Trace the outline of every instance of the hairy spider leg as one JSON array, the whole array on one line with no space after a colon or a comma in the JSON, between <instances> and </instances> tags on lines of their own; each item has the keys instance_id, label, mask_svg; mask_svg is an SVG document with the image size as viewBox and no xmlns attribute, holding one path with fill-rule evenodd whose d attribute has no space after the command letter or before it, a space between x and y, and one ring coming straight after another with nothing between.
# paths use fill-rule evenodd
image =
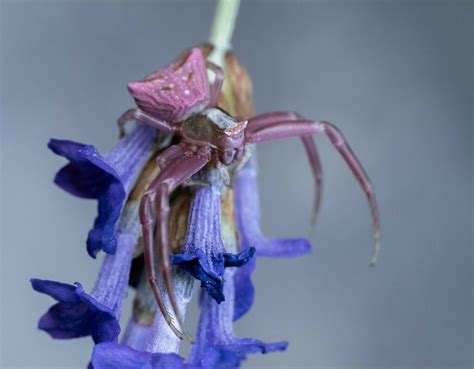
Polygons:
<instances>
[{"instance_id":1,"label":"hairy spider leg","mask_svg":"<svg viewBox=\"0 0 474 369\"><path fill-rule=\"evenodd\" d=\"M154 242L156 241L159 253L159 271L162 276L164 286L169 298L175 316L182 330L184 331L184 327L172 288L170 268L170 258L168 234L169 206L169 196L176 188L205 166L210 161L210 155L188 152L186 147L182 146L182 155L171 162L168 166L164 168L152 182L142 198L140 210L140 218L143 228L144 253L146 270L148 279L159 307L166 321L174 333L182 340L184 334L176 328L164 304L158 287L155 263ZM153 222L152 203L154 197L156 209L156 218L155 235L153 235ZM175 146L171 146L167 151Z\"/></svg>"},{"instance_id":2,"label":"hairy spider leg","mask_svg":"<svg viewBox=\"0 0 474 369\"><path fill-rule=\"evenodd\" d=\"M127 122L133 120L137 120L162 132L167 133L173 134L178 132L179 128L177 126L165 121L157 119L150 115L144 112L137 108L128 110L119 117L117 124L119 131L120 137L123 137L125 134L125 126Z\"/></svg>"},{"instance_id":3,"label":"hairy spider leg","mask_svg":"<svg viewBox=\"0 0 474 369\"><path fill-rule=\"evenodd\" d=\"M307 156L309 160L314 180L315 180L315 191L313 207L311 219L311 225L316 225L317 219L321 205L323 186L323 174L322 167L316 145L311 135L301 137ZM300 114L292 112L273 112L267 113L260 114L250 119L248 123L248 128L252 130L259 129L265 126L281 122L295 121L304 119Z\"/></svg>"},{"instance_id":4,"label":"hairy spider leg","mask_svg":"<svg viewBox=\"0 0 474 369\"><path fill-rule=\"evenodd\" d=\"M211 62L207 61L205 66L214 73L215 77L210 89L210 98L209 102L208 107L216 107L218 103L219 97L222 87L224 80L224 70L217 65Z\"/></svg>"},{"instance_id":5,"label":"hairy spider leg","mask_svg":"<svg viewBox=\"0 0 474 369\"><path fill-rule=\"evenodd\" d=\"M336 126L329 122L325 121L313 121L301 119L294 121L281 121L273 124L255 128L249 127L246 132L246 141L249 143L256 143L297 136L306 136L312 134L317 134L324 133L346 162L365 193L368 201L372 219L374 244L370 262L371 266L375 265L380 247L380 225L376 199L372 184L363 167L345 139L342 133Z\"/></svg>"}]
</instances>

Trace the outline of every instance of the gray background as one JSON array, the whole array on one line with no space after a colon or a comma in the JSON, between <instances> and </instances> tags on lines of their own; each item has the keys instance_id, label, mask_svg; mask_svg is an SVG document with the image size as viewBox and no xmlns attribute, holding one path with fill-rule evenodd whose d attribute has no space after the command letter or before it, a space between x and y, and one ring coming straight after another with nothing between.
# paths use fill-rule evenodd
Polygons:
<instances>
[{"instance_id":1,"label":"gray background","mask_svg":"<svg viewBox=\"0 0 474 369\"><path fill-rule=\"evenodd\" d=\"M472 160L472 1L419 2L413 1L243 1L233 42L235 50L253 77L257 112L291 109L313 118L333 120L344 132L375 184L381 212L383 249L376 269L367 267L371 241L370 221L365 199L344 163L323 136L318 139L325 172L325 189L322 211L311 257L288 260L259 259L254 280L258 291L254 308L237 326L238 334L270 341L288 339L291 345L286 353L251 357L244 368L472 368ZM79 281L91 288L100 263L86 256L84 240L95 214L95 203L70 197L52 184L52 177L64 162L45 148L49 137L68 138L108 150L116 139L115 118L133 104L125 85L167 62L186 47L207 39L214 2L208 1L5 1L1 3L2 168L1 315L2 361L5 367L85 367L92 346L91 339L55 341L35 328L37 320L53 301L32 291L27 280L32 276L70 282ZM259 154L263 225L267 235L291 237L307 234L312 197L312 181L302 147L297 139L260 145ZM194 303L189 315L191 327L196 325L197 311Z\"/></svg>"}]
</instances>

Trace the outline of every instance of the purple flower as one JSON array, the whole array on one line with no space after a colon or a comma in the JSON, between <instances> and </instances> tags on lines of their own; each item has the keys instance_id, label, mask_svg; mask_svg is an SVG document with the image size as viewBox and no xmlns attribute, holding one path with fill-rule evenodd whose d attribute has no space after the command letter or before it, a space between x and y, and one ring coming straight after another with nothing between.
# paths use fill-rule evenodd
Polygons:
<instances>
[{"instance_id":1,"label":"purple flower","mask_svg":"<svg viewBox=\"0 0 474 369\"><path fill-rule=\"evenodd\" d=\"M178 355L180 340L170 329L161 313L157 308L153 295L146 278L142 278L137 293L135 303L140 307L138 312L134 310L134 316L129 323L123 342L127 344L103 343L95 346L92 356L92 364L94 369L123 368L137 369L141 368L152 369L191 369L196 367L185 364L183 358ZM172 272L173 288L181 316L185 315L186 308L191 298L193 285L193 280L189 274L175 267ZM135 318L141 319L140 314L145 315L146 321L151 309L155 312L152 324L138 322ZM169 299L165 298L165 303L168 310L172 311ZM162 280L159 281L160 290L163 292Z\"/></svg>"},{"instance_id":2,"label":"purple flower","mask_svg":"<svg viewBox=\"0 0 474 369\"><path fill-rule=\"evenodd\" d=\"M192 367L188 366L184 363L184 359L177 354L171 353L167 354L138 351L126 345L110 343L102 343L95 346L93 351L91 364L94 369L110 369L114 368L129 369L191 369Z\"/></svg>"},{"instance_id":3,"label":"purple flower","mask_svg":"<svg viewBox=\"0 0 474 369\"><path fill-rule=\"evenodd\" d=\"M143 167L154 151L155 135L155 130L147 126L139 125L127 135L106 155L102 156L95 147L71 141L51 139L48 146L53 152L68 159L70 163L63 167L57 174L55 178L55 183L66 191L78 197L98 200L98 215L88 236L87 243L87 249L89 254L94 257L101 250L111 254L115 252L117 246L116 227L125 201Z\"/></svg>"},{"instance_id":4,"label":"purple flower","mask_svg":"<svg viewBox=\"0 0 474 369\"><path fill-rule=\"evenodd\" d=\"M311 245L309 241L303 238L295 239L267 239L262 233L260 227L260 220L259 199L257 181L257 170L256 159L252 156L245 166L242 168L234 185L235 193L235 204L236 208L237 222L241 239L241 248L244 249L252 246L256 248L256 255L270 257L290 257L301 256L307 254L311 251Z\"/></svg>"},{"instance_id":5,"label":"purple flower","mask_svg":"<svg viewBox=\"0 0 474 369\"><path fill-rule=\"evenodd\" d=\"M124 333L122 340L122 344L126 345L138 351L144 350L151 330L151 325L143 324L139 322L132 316L129 320Z\"/></svg>"},{"instance_id":6,"label":"purple flower","mask_svg":"<svg viewBox=\"0 0 474 369\"><path fill-rule=\"evenodd\" d=\"M112 310L99 302L91 296L85 292L80 282L72 285L52 281L36 279L31 280L33 288L37 291L48 295L59 301L40 319L38 328L47 331L53 338L62 339L68 339L92 335L94 342L114 341L120 331L119 324Z\"/></svg>"},{"instance_id":7,"label":"purple flower","mask_svg":"<svg viewBox=\"0 0 474 369\"><path fill-rule=\"evenodd\" d=\"M236 270L228 269L225 273L227 280L224 286L224 292L226 299L223 303L217 304L210 296L204 295L202 299L201 308L201 313L196 342L192 350L189 360L190 363L199 367L209 369L215 369L234 368L239 366L241 361L245 360L247 354L256 353L260 353L264 354L275 351L284 351L287 347L287 342L265 343L256 339L236 337L233 332L234 302L235 290L232 275Z\"/></svg>"},{"instance_id":8,"label":"purple flower","mask_svg":"<svg viewBox=\"0 0 474 369\"><path fill-rule=\"evenodd\" d=\"M134 251L139 231L138 214L138 203L129 201L123 212L117 234L117 252L113 255L106 255L94 288L90 294L86 293L80 283L73 285L52 281L36 279L31 280L32 285L35 290L53 297L57 301L39 321L39 329L46 331L54 338L65 339L87 336L91 335L95 343L115 341L120 331L118 319L120 315L122 303L127 289L129 272Z\"/></svg>"},{"instance_id":9,"label":"purple flower","mask_svg":"<svg viewBox=\"0 0 474 369\"><path fill-rule=\"evenodd\" d=\"M200 281L203 289L219 303L225 300L223 289L224 280L223 275L226 267L240 267L248 262L253 256L255 249L250 247L237 254L226 253L222 238L221 215L221 205L222 187L219 181L214 179L210 185L204 187L196 192L193 199L190 212L187 232L184 244L181 252L172 258L173 265L178 265Z\"/></svg>"},{"instance_id":10,"label":"purple flower","mask_svg":"<svg viewBox=\"0 0 474 369\"><path fill-rule=\"evenodd\" d=\"M266 239L261 232L260 225L259 196L258 195L256 159L252 156L247 164L242 168L234 185L236 214L236 219L240 237L240 249L244 251L255 246L257 256L274 257L292 257L304 255L311 252L311 244L305 239ZM234 276L234 280L236 293L234 315L234 320L238 319L246 313L251 308L254 298L254 288L251 280L251 276L256 266L256 260L254 259L237 270Z\"/></svg>"}]
</instances>

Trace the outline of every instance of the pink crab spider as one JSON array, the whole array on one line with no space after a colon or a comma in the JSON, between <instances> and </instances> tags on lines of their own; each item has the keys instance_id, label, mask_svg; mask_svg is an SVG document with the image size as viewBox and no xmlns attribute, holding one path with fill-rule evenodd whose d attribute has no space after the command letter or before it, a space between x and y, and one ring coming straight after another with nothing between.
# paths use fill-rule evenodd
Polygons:
<instances>
[{"instance_id":1,"label":"pink crab spider","mask_svg":"<svg viewBox=\"0 0 474 369\"><path fill-rule=\"evenodd\" d=\"M247 120L238 120L216 106L224 78L223 69L206 61L198 48L194 48L171 64L154 72L141 81L130 83L128 87L139 108L126 111L117 121L122 132L127 121L136 120L179 139L179 143L171 146L162 152L156 159L161 171L151 183L142 197L139 216L142 225L146 274L158 305L172 331L182 339L184 328L172 288L170 269L170 250L168 237L169 203L170 194L179 186L188 183L191 178L204 169L224 168L231 176L235 175L249 157L249 151L247 145L291 137L301 137L309 159L316 184L316 193L312 221L316 220L321 200L322 171L316 147L311 136L324 133L346 162L367 196L372 219L374 246L370 264L375 263L379 247L379 219L375 195L370 179L339 129L330 122L309 120L294 112L276 112L261 114ZM164 304L158 285L158 276L155 265L155 248L159 255L158 265L173 311L181 330L176 327ZM210 86L207 75L207 69L211 69L215 75L214 81Z\"/></svg>"}]
</instances>

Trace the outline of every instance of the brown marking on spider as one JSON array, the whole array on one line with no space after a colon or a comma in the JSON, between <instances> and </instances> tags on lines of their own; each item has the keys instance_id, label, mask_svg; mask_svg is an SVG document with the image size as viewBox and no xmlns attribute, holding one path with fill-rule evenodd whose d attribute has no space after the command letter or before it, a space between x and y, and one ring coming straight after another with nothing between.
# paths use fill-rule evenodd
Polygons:
<instances>
[{"instance_id":1,"label":"brown marking on spider","mask_svg":"<svg viewBox=\"0 0 474 369\"><path fill-rule=\"evenodd\" d=\"M171 91L175 86L172 84L165 86L160 89L163 91Z\"/></svg>"},{"instance_id":2,"label":"brown marking on spider","mask_svg":"<svg viewBox=\"0 0 474 369\"><path fill-rule=\"evenodd\" d=\"M182 77L183 82L184 81L188 81L189 83L192 79L194 74L194 72L192 71L190 72L185 76Z\"/></svg>"}]
</instances>

